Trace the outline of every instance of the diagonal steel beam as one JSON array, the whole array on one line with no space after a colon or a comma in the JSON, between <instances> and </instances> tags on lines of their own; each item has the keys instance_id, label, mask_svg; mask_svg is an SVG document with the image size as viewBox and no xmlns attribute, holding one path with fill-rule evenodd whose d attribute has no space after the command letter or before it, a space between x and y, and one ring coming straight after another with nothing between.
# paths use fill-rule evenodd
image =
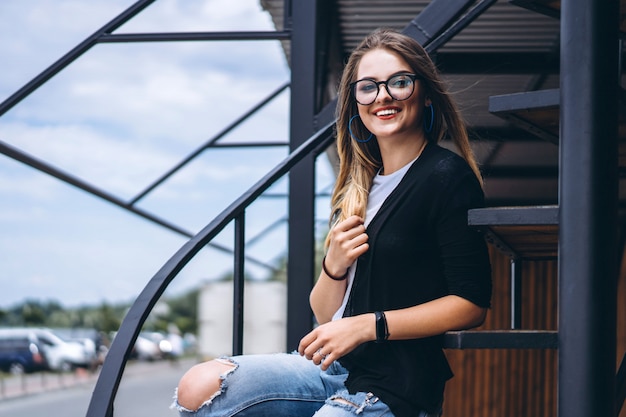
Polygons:
<instances>
[{"instance_id":1,"label":"diagonal steel beam","mask_svg":"<svg viewBox=\"0 0 626 417\"><path fill-rule=\"evenodd\" d=\"M26 97L94 46L102 36L115 30L127 22L155 1L156 0L139 0L115 18L99 29L75 47L37 76L0 104L0 117Z\"/></svg>"},{"instance_id":2,"label":"diagonal steel beam","mask_svg":"<svg viewBox=\"0 0 626 417\"><path fill-rule=\"evenodd\" d=\"M275 98L287 88L289 87L290 83L286 83L276 90L255 106L229 125L208 141L202 145L153 183L131 200L130 205L134 205L138 201L144 197L150 192L161 184L179 170L190 162L208 148L214 145L222 138Z\"/></svg>"},{"instance_id":3,"label":"diagonal steel beam","mask_svg":"<svg viewBox=\"0 0 626 417\"><path fill-rule=\"evenodd\" d=\"M424 48L431 54L436 51L460 32L483 13L498 0L481 0L463 16L461 18L450 23L445 30L441 32L438 36L430 41ZM440 0L439 2L435 1L430 4L446 2L445 8L447 5L447 0Z\"/></svg>"},{"instance_id":4,"label":"diagonal steel beam","mask_svg":"<svg viewBox=\"0 0 626 417\"><path fill-rule=\"evenodd\" d=\"M251 41L274 40L289 40L291 35L289 31L231 31L229 32L176 32L154 33L138 33L104 34L98 39L98 43L126 43L147 42L212 41Z\"/></svg>"},{"instance_id":5,"label":"diagonal steel beam","mask_svg":"<svg viewBox=\"0 0 626 417\"><path fill-rule=\"evenodd\" d=\"M194 235L193 233L137 207L133 206L119 198L90 184L51 165L19 150L0 140L0 154L3 154L15 160L53 177L115 205L131 212L149 221L191 239ZM276 271L275 267L253 258L246 258L246 260L271 271ZM233 250L225 246L209 242L209 246L221 252L232 254Z\"/></svg>"},{"instance_id":6,"label":"diagonal steel beam","mask_svg":"<svg viewBox=\"0 0 626 417\"><path fill-rule=\"evenodd\" d=\"M404 28L402 32L418 41L424 47L446 29L466 11L476 0L433 0Z\"/></svg>"},{"instance_id":7,"label":"diagonal steel beam","mask_svg":"<svg viewBox=\"0 0 626 417\"><path fill-rule=\"evenodd\" d=\"M112 20L96 31L17 91L0 104L0 117L98 43L117 42L182 41L203 40L248 40L288 39L290 35L289 31L275 32L224 32L128 34L114 35L113 32L152 4L156 0L139 0ZM198 155L205 149L215 144L222 137L264 106L288 87L290 83L286 83L208 142L169 171L135 197L129 202L125 202L110 194L21 152L5 143L2 146L2 153L17 160L79 188L95 196L103 199L131 212L187 237L194 236L189 232L184 230L173 224L134 207L138 201ZM251 261L273 270L273 268L256 260ZM232 250L223 247L218 249L232 253Z\"/></svg>"}]
</instances>

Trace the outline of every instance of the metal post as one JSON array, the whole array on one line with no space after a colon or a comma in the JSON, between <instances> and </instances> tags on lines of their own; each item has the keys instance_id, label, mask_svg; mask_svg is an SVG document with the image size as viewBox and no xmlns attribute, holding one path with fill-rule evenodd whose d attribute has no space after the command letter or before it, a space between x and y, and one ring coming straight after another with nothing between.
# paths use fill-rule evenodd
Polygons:
<instances>
[{"instance_id":1,"label":"metal post","mask_svg":"<svg viewBox=\"0 0 626 417\"><path fill-rule=\"evenodd\" d=\"M522 260L514 257L511 261L511 329L520 330L522 326L521 320L522 312L522 296L521 292L522 286L522 273L521 275L522 268L521 266Z\"/></svg>"},{"instance_id":2,"label":"metal post","mask_svg":"<svg viewBox=\"0 0 626 417\"><path fill-rule=\"evenodd\" d=\"M302 159L299 165L290 171L289 180L289 233L287 279L287 351L297 348L300 339L312 327L312 314L307 300L313 282L314 260L314 192L315 162L313 154ZM292 8L291 72L290 149L294 150L314 133L315 99L315 77L317 14L317 0L297 0L291 2Z\"/></svg>"},{"instance_id":3,"label":"metal post","mask_svg":"<svg viewBox=\"0 0 626 417\"><path fill-rule=\"evenodd\" d=\"M617 116L618 64L617 59L619 2L615 0L568 0L561 3L561 94L560 177L559 296L559 337L558 416L563 417L614 416L615 405L616 319L617 239Z\"/></svg>"},{"instance_id":4,"label":"metal post","mask_svg":"<svg viewBox=\"0 0 626 417\"><path fill-rule=\"evenodd\" d=\"M244 297L245 275L245 210L234 219L235 226L234 237L234 265L233 288L233 341L232 345L233 355L240 355L243 353L244 315Z\"/></svg>"}]
</instances>

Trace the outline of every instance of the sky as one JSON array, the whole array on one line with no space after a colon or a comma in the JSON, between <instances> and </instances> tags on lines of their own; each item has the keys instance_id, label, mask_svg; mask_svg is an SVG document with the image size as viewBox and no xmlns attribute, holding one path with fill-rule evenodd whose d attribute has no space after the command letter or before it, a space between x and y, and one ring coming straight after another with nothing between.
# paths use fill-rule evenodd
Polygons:
<instances>
[{"instance_id":1,"label":"sky","mask_svg":"<svg viewBox=\"0 0 626 417\"><path fill-rule=\"evenodd\" d=\"M130 201L161 176L289 80L289 69L278 41L202 42L98 44L0 118L0 141L49 164L123 200ZM187 238L1 154L0 158L0 308L7 308L27 300L56 301L67 307L132 301L164 263L186 242ZM102 26L133 4L133 0L25 0L0 2L0 59L2 63L0 103ZM214 148L204 152L140 201L137 207L192 233L196 233L287 155L287 147ZM114 33L274 30L269 14L261 9L260 0L231 0L225 8L222 0L158 0ZM289 127L289 92L288 88L260 112L224 137L223 143L276 141L287 142ZM219 278L232 270L232 258L209 247L193 260L169 286L166 295L180 293L207 281ZM286 216L286 199L261 197L246 213L248 239ZM286 252L286 226L284 222L246 248L248 255L274 265ZM325 156L318 158L317 189L327 191L332 184L332 172ZM248 263L246 272L256 279L267 278L267 270ZM316 219L327 219L328 200L321 198L316 205ZM232 226L218 236L215 242L232 248ZM286 192L285 179L270 190L274 195Z\"/></svg>"}]
</instances>

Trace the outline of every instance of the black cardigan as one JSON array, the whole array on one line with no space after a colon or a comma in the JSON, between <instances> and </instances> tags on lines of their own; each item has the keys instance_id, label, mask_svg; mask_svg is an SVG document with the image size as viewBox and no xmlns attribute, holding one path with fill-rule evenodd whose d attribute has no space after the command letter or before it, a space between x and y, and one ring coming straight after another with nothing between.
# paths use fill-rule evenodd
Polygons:
<instances>
[{"instance_id":1,"label":"black cardigan","mask_svg":"<svg viewBox=\"0 0 626 417\"><path fill-rule=\"evenodd\" d=\"M349 316L381 310L393 310L417 305L447 295L458 295L482 307L490 307L491 289L491 270L485 241L482 235L467 226L467 210L483 205L484 198L480 184L466 162L455 153L433 144L429 144L382 206L367 228L370 249L359 258L353 285L344 316ZM350 392L372 392L388 405L396 417L416 416L420 409L435 413L442 401L445 382L453 376L441 347L441 336L421 339L365 343L339 360L350 371L346 386Z\"/></svg>"}]
</instances>

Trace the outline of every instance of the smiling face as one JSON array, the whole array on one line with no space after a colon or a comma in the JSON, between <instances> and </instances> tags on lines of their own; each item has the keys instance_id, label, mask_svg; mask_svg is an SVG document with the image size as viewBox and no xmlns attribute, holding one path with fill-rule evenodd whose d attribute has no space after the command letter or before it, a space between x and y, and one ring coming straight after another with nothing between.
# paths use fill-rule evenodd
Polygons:
<instances>
[{"instance_id":1,"label":"smiling face","mask_svg":"<svg viewBox=\"0 0 626 417\"><path fill-rule=\"evenodd\" d=\"M399 101L392 98L384 86L379 86L379 92L374 102L368 105L357 104L362 123L377 137L379 142L391 138L398 140L415 140L415 136L421 137L423 133L421 119L424 106L429 102L425 99L423 89L419 80L415 80L415 85L413 93L408 99ZM364 54L358 66L357 80L368 78L379 82L387 80L394 75L415 73L410 66L397 54L384 49L375 49Z\"/></svg>"}]
</instances>

